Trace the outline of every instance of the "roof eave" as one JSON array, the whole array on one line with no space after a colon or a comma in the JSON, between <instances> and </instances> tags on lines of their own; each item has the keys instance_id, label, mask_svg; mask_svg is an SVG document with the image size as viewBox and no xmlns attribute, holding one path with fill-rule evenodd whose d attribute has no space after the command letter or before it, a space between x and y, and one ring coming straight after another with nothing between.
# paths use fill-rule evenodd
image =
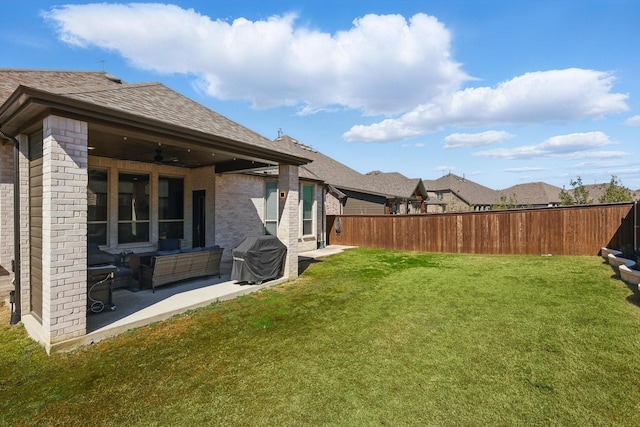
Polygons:
<instances>
[{"instance_id":1,"label":"roof eave","mask_svg":"<svg viewBox=\"0 0 640 427\"><path fill-rule=\"evenodd\" d=\"M258 157L279 163L299 166L309 163L310 159L261 147L224 137L207 133L149 118L137 116L126 112L120 111L79 100L20 85L0 108L0 126L8 126L18 133L29 123L31 119L46 110L57 111L88 120L95 120L133 128L154 134L174 137L201 146L222 151L230 151L236 154L251 157Z\"/></svg>"}]
</instances>

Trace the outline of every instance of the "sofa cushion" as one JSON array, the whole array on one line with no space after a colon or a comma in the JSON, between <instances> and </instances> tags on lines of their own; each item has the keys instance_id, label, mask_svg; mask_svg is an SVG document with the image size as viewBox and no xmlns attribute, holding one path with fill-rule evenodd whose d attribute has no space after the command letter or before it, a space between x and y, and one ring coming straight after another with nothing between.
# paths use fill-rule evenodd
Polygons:
<instances>
[{"instance_id":1,"label":"sofa cushion","mask_svg":"<svg viewBox=\"0 0 640 427\"><path fill-rule=\"evenodd\" d=\"M200 247L196 247L194 248L190 248L182 249L181 251L182 253L186 253L199 252L203 250L205 248Z\"/></svg>"},{"instance_id":2,"label":"sofa cushion","mask_svg":"<svg viewBox=\"0 0 640 427\"><path fill-rule=\"evenodd\" d=\"M156 252L156 256L171 255L180 254L181 252L180 248L175 250L166 250L158 251Z\"/></svg>"},{"instance_id":3,"label":"sofa cushion","mask_svg":"<svg viewBox=\"0 0 640 427\"><path fill-rule=\"evenodd\" d=\"M178 239L162 239L158 241L158 251L169 251L180 250L180 240Z\"/></svg>"}]
</instances>

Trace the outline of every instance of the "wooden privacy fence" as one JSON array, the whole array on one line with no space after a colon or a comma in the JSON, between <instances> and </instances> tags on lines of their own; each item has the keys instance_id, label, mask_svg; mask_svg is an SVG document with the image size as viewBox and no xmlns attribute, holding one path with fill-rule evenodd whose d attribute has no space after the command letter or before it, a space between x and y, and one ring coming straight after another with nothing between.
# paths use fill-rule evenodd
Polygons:
<instances>
[{"instance_id":1,"label":"wooden privacy fence","mask_svg":"<svg viewBox=\"0 0 640 427\"><path fill-rule=\"evenodd\" d=\"M366 247L435 252L493 254L597 255L603 246L619 249L624 245L634 245L637 238L637 209L634 203L597 205L481 212L414 215L327 215L328 243Z\"/></svg>"}]
</instances>

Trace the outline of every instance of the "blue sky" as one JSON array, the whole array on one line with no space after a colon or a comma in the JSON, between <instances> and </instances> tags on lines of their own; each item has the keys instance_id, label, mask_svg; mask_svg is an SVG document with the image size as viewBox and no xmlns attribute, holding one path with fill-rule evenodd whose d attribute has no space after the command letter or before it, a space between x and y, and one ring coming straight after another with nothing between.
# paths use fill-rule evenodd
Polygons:
<instances>
[{"instance_id":1,"label":"blue sky","mask_svg":"<svg viewBox=\"0 0 640 427\"><path fill-rule=\"evenodd\" d=\"M399 172L411 178L434 179L451 172L497 190L517 184L540 181L570 189L570 181L580 176L585 184L608 182L613 174L627 187L640 190L640 157L637 150L640 127L640 31L637 27L640 5L637 0L522 0L266 1L176 1L169 3L132 3L26 0L20 2L3 0L2 67L106 71L130 83L158 81L273 140L280 130L359 171Z\"/></svg>"}]
</instances>

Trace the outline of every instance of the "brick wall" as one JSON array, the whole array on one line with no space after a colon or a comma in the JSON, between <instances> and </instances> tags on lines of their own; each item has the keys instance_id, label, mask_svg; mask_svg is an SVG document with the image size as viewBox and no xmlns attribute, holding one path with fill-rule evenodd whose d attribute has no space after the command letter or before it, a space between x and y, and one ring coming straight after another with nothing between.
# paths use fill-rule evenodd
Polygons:
<instances>
[{"instance_id":1,"label":"brick wall","mask_svg":"<svg viewBox=\"0 0 640 427\"><path fill-rule=\"evenodd\" d=\"M278 237L288 248L285 265L285 277L292 279L298 277L298 247L299 225L299 183L298 166L286 165L279 165L278 195L279 208Z\"/></svg>"},{"instance_id":2,"label":"brick wall","mask_svg":"<svg viewBox=\"0 0 640 427\"><path fill-rule=\"evenodd\" d=\"M342 205L339 199L327 192L325 201L326 203L326 215L338 215L342 214Z\"/></svg>"},{"instance_id":3,"label":"brick wall","mask_svg":"<svg viewBox=\"0 0 640 427\"><path fill-rule=\"evenodd\" d=\"M264 211L265 179L260 177L238 174L224 174L215 178L215 243L226 249L222 259L231 260L231 250L236 247L248 236L264 235L264 227L263 223Z\"/></svg>"},{"instance_id":4,"label":"brick wall","mask_svg":"<svg viewBox=\"0 0 640 427\"><path fill-rule=\"evenodd\" d=\"M87 251L86 239L87 223L87 144L88 123L55 116L50 116L43 120L43 233L42 247L43 303L42 317L43 337L47 343L51 344L84 335L86 331L86 273Z\"/></svg>"},{"instance_id":5,"label":"brick wall","mask_svg":"<svg viewBox=\"0 0 640 427\"><path fill-rule=\"evenodd\" d=\"M13 153L14 149L13 144L8 144L0 145L0 176L0 242L2 242L0 246L0 266L9 271L11 270L11 260L13 259L14 245L14 232L13 228L14 224L13 219L14 215L13 208L13 192L14 184Z\"/></svg>"}]
</instances>

